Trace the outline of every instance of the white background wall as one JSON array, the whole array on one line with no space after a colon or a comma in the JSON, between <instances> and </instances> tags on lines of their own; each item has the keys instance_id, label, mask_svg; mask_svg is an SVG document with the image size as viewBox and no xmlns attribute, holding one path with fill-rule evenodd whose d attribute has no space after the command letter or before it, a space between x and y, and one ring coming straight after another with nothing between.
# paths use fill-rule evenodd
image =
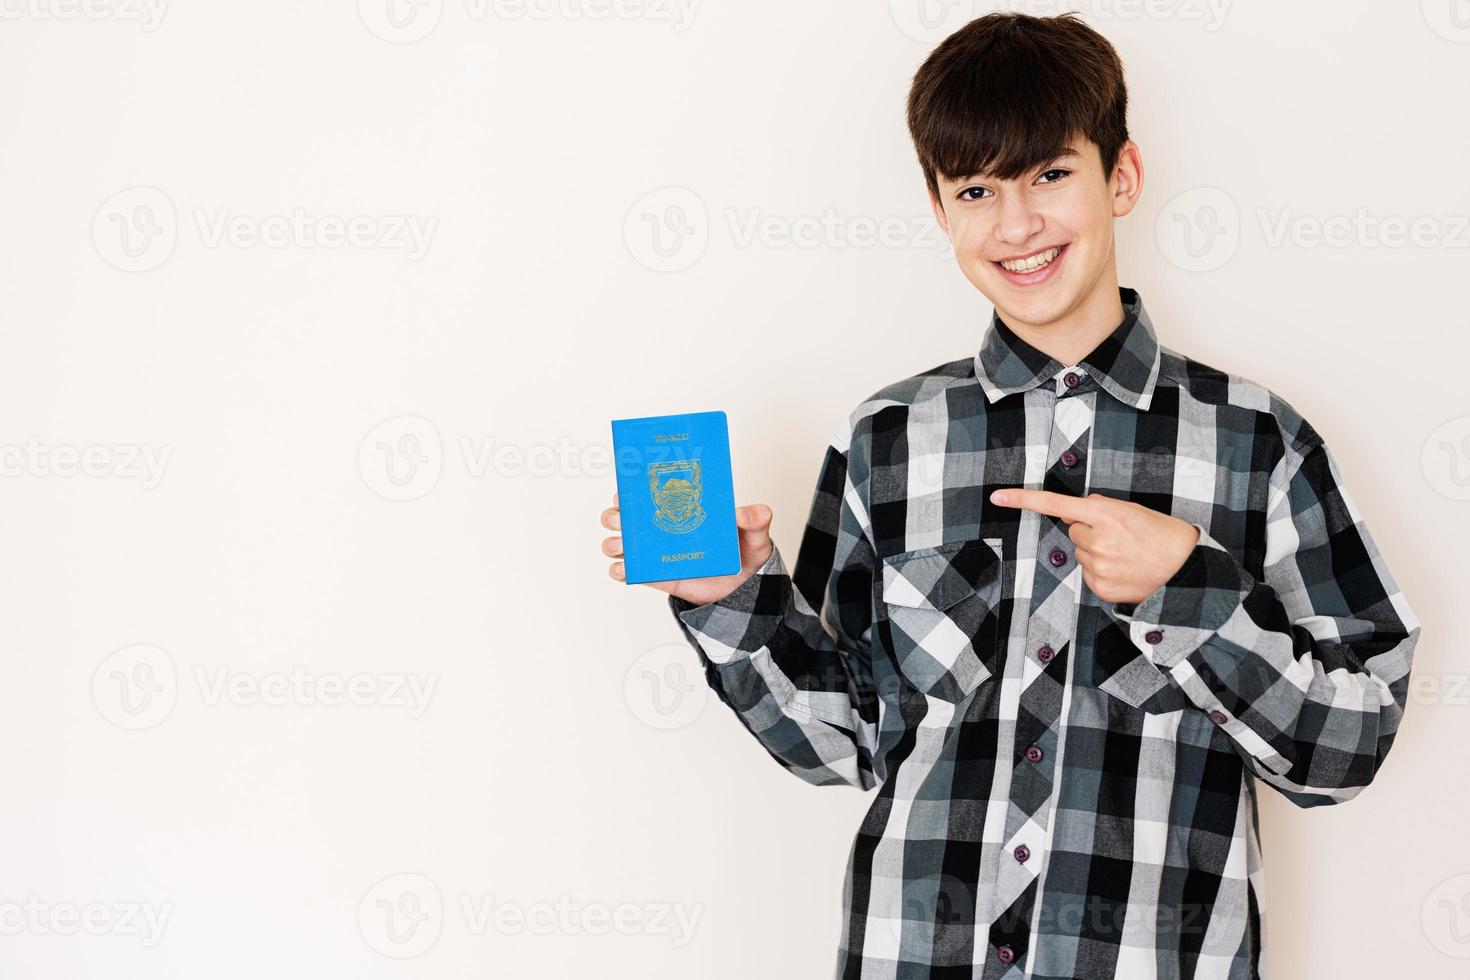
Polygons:
<instances>
[{"instance_id":1,"label":"white background wall","mask_svg":"<svg viewBox=\"0 0 1470 980\"><path fill-rule=\"evenodd\" d=\"M910 0L431 0L390 22L386 0L245 3L7 0L0 7L0 318L0 653L0 975L7 977L822 977L834 962L843 861L868 795L809 787L782 771L705 688L660 594L609 580L597 520L611 493L609 418L715 408L730 412L738 497L773 504L777 542L793 555L827 434L858 400L884 383L975 350L990 312L939 245L902 119L907 82L935 40L987 6L931 0L929 29ZM1277 389L1321 430L1424 629L1406 723L1377 783L1349 805L1301 812L1263 789L1270 959L1275 977L1461 977L1470 966L1470 666L1461 642L1470 458L1465 302L1470 206L1470 10L1453 3L1117 1L1082 8L1124 55L1147 179L1141 207L1118 225L1122 283L1141 289L1165 344ZM384 901L406 914L418 900L418 931L387 934ZM262 244L293 213L306 230ZM360 703L324 704L349 686Z\"/></svg>"}]
</instances>

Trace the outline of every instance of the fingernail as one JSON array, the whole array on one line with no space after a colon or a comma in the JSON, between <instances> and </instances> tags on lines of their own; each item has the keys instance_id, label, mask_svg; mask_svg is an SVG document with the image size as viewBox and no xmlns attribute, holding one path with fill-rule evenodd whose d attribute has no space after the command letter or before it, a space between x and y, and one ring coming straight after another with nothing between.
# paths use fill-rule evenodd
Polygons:
<instances>
[{"instance_id":1,"label":"fingernail","mask_svg":"<svg viewBox=\"0 0 1470 980\"><path fill-rule=\"evenodd\" d=\"M991 502L998 504L1006 504L1008 501L1008 493L1004 490L995 490L990 496Z\"/></svg>"}]
</instances>

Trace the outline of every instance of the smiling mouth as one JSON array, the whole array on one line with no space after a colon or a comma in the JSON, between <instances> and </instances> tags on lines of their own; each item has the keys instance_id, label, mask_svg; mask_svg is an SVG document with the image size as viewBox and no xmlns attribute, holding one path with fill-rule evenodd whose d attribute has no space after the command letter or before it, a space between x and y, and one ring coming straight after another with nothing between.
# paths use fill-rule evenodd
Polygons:
<instances>
[{"instance_id":1,"label":"smiling mouth","mask_svg":"<svg viewBox=\"0 0 1470 980\"><path fill-rule=\"evenodd\" d=\"M1068 246L1064 245L1050 248L1027 257L1015 260L1004 260L993 263L1007 271L1018 274L1033 273L1048 266L1060 256Z\"/></svg>"}]
</instances>

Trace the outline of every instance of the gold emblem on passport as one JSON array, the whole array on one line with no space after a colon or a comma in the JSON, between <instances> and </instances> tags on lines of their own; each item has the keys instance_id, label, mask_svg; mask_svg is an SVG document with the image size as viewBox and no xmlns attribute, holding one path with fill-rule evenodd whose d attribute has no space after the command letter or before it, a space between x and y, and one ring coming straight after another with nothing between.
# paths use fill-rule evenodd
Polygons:
<instances>
[{"instance_id":1,"label":"gold emblem on passport","mask_svg":"<svg viewBox=\"0 0 1470 980\"><path fill-rule=\"evenodd\" d=\"M650 492L656 508L651 520L661 529L674 533L686 533L699 526L707 514L701 507L702 489L700 465L698 460L657 463L649 465Z\"/></svg>"}]
</instances>

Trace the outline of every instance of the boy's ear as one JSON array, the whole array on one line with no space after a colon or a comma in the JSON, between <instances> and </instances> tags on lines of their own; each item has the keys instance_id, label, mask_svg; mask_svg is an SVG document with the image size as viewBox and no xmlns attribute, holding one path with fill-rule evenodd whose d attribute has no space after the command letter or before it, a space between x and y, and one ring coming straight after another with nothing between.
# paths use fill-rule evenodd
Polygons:
<instances>
[{"instance_id":1,"label":"boy's ear","mask_svg":"<svg viewBox=\"0 0 1470 980\"><path fill-rule=\"evenodd\" d=\"M944 234L948 237L950 233L947 217L940 201L933 191L929 189L928 194L931 207L937 222Z\"/></svg>"},{"instance_id":2,"label":"boy's ear","mask_svg":"<svg viewBox=\"0 0 1470 980\"><path fill-rule=\"evenodd\" d=\"M1114 217L1121 217L1130 213L1137 204L1142 191L1144 174L1140 148L1131 138L1122 147L1113 177L1117 182L1114 194Z\"/></svg>"}]
</instances>

